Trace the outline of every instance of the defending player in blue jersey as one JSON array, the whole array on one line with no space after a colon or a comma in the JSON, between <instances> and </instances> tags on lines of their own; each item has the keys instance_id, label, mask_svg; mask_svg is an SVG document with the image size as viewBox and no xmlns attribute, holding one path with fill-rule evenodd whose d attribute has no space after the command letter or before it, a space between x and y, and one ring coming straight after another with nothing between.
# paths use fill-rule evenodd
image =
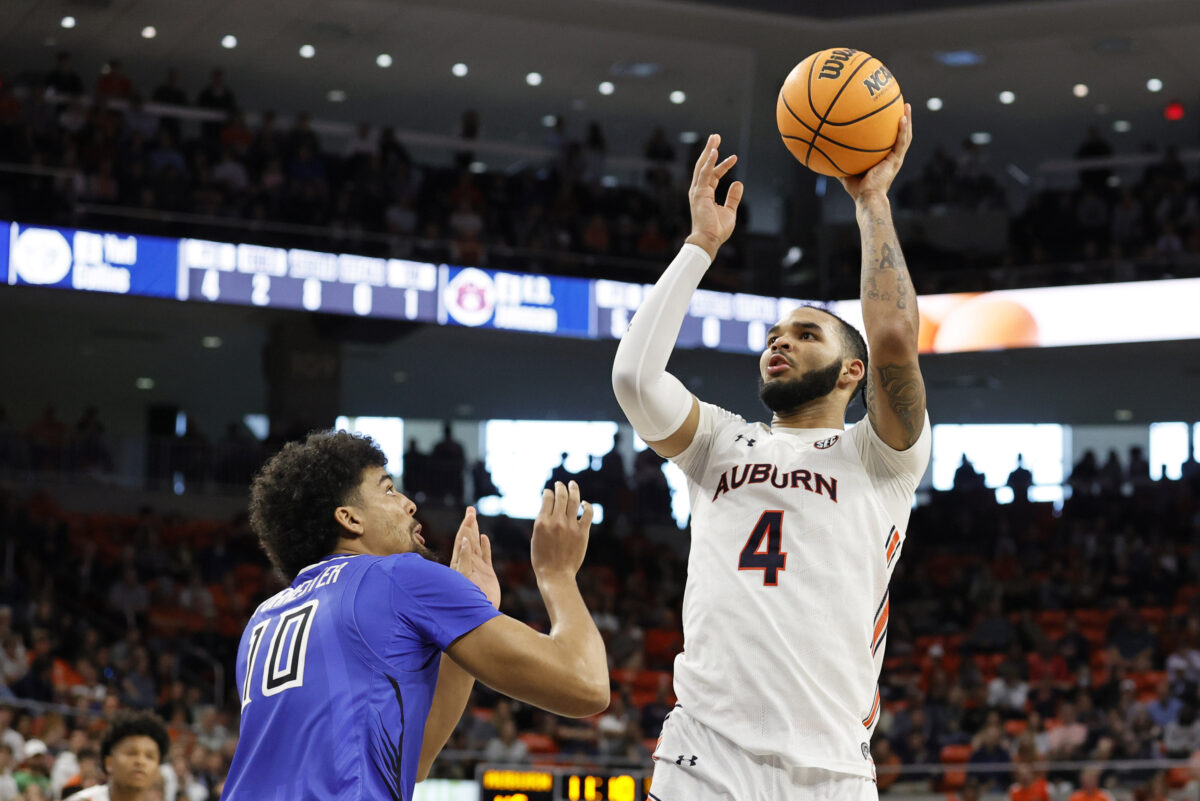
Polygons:
<instances>
[{"instance_id":1,"label":"defending player in blue jersey","mask_svg":"<svg viewBox=\"0 0 1200 801\"><path fill-rule=\"evenodd\" d=\"M475 678L508 695L565 716L585 717L605 709L610 694L604 645L577 588L575 577L585 554L592 515L590 504L578 520L579 490L574 483L546 491L533 531L530 560L553 626L548 636L498 612L501 591L491 564L490 540L479 532L474 510L469 507L456 536L450 568L432 561L414 517L416 505L397 491L384 467L387 459L369 438L325 431L288 445L256 476L251 493L251 522L271 560L293 584L259 606L249 622L239 645L236 669L242 704L240 741L221 797L227 801L348 801L411 798L415 781L423 780L463 712Z\"/></svg>"}]
</instances>

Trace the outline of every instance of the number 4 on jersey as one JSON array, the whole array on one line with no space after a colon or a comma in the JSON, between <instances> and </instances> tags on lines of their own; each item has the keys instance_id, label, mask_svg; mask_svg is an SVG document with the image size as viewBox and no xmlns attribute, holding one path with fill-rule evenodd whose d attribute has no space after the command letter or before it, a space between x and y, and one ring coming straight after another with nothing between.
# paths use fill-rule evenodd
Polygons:
<instances>
[{"instance_id":1,"label":"number 4 on jersey","mask_svg":"<svg viewBox=\"0 0 1200 801\"><path fill-rule=\"evenodd\" d=\"M749 570L760 569L764 571L763 580L764 586L777 586L778 572L785 569L787 554L781 550L783 510L769 510L763 512L751 533L741 553L738 565L739 570ZM766 551L760 550L766 540Z\"/></svg>"}]
</instances>

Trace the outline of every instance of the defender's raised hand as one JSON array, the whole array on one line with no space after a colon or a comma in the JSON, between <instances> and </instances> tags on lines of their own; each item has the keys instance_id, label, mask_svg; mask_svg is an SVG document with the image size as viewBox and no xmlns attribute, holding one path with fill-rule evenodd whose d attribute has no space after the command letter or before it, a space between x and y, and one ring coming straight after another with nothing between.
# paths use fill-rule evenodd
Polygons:
<instances>
[{"instance_id":1,"label":"defender's raised hand","mask_svg":"<svg viewBox=\"0 0 1200 801\"><path fill-rule=\"evenodd\" d=\"M871 194L886 195L901 167L906 153L912 141L912 113L911 104L906 103L904 113L898 124L898 136L892 151L881 161L862 175L845 177L840 179L843 186L856 203L864 196Z\"/></svg>"},{"instance_id":2,"label":"defender's raised hand","mask_svg":"<svg viewBox=\"0 0 1200 801\"><path fill-rule=\"evenodd\" d=\"M685 241L703 248L714 259L718 249L730 236L735 228L737 208L742 198L744 187L739 180L730 185L723 206L716 203L716 189L719 182L737 162L737 155L732 155L719 162L718 148L721 140L719 135L713 134L709 138L695 166L689 196L692 224L691 233Z\"/></svg>"},{"instance_id":3,"label":"defender's raised hand","mask_svg":"<svg viewBox=\"0 0 1200 801\"><path fill-rule=\"evenodd\" d=\"M569 577L572 581L581 566L586 551L594 507L589 503L583 502L584 511L582 517L577 517L577 511L580 507L580 492L577 483L571 480L568 487L556 481L553 490L543 490L542 507L534 523L531 547L531 561L534 572L540 578L558 575Z\"/></svg>"}]
</instances>

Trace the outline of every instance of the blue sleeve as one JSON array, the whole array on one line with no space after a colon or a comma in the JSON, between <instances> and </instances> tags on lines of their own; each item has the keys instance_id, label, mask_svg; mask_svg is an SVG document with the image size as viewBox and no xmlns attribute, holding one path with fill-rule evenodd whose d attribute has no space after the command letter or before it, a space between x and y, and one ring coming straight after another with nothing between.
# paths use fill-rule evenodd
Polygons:
<instances>
[{"instance_id":1,"label":"blue sleeve","mask_svg":"<svg viewBox=\"0 0 1200 801\"><path fill-rule=\"evenodd\" d=\"M381 559L364 574L355 602L355 614L360 632L377 655L399 670L418 671L427 664L434 651L442 651L460 637L500 614L477 586L454 570L415 554L402 554Z\"/></svg>"}]
</instances>

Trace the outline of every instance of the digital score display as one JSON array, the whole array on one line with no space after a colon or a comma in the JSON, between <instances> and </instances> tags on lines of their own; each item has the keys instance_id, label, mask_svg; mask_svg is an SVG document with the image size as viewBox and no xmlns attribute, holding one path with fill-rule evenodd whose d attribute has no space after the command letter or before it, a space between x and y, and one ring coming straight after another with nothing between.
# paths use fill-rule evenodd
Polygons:
<instances>
[{"instance_id":1,"label":"digital score display","mask_svg":"<svg viewBox=\"0 0 1200 801\"><path fill-rule=\"evenodd\" d=\"M190 239L179 240L177 299L420 321L435 322L438 317L438 268L433 264L392 259Z\"/></svg>"},{"instance_id":2,"label":"digital score display","mask_svg":"<svg viewBox=\"0 0 1200 801\"><path fill-rule=\"evenodd\" d=\"M525 770L482 767L478 779L481 790L480 801L647 801L651 778L648 773L639 771L603 770L584 772L566 769Z\"/></svg>"}]
</instances>

